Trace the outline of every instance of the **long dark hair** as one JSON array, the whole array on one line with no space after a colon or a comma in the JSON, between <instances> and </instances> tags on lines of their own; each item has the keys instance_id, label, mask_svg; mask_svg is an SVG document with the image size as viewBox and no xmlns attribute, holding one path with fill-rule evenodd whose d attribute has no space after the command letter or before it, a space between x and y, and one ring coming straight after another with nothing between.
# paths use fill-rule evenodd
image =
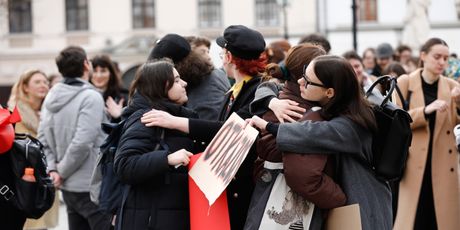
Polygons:
<instances>
[{"instance_id":1,"label":"long dark hair","mask_svg":"<svg viewBox=\"0 0 460 230\"><path fill-rule=\"evenodd\" d=\"M439 44L448 47L447 43L443 40L439 38L433 37L435 38L431 38L425 42L422 46L420 50L420 54L423 52L427 54L428 53L430 52L432 47ZM424 64L420 57L419 62L419 67L424 67Z\"/></svg>"},{"instance_id":2,"label":"long dark hair","mask_svg":"<svg viewBox=\"0 0 460 230\"><path fill-rule=\"evenodd\" d=\"M376 130L375 118L371 106L364 98L364 96L360 87L355 73L352 67L347 60L341 57L332 55L328 55L324 56L320 56L313 60L314 66L314 72L321 82L327 87L333 88L335 93L334 97L322 107L322 113L326 118L330 119L337 116L342 115L347 117L364 128L372 131Z\"/></svg>"},{"instance_id":3,"label":"long dark hair","mask_svg":"<svg viewBox=\"0 0 460 230\"><path fill-rule=\"evenodd\" d=\"M94 68L99 67L108 69L110 74L109 76L109 80L107 86L107 88L103 93L104 102L110 96L115 99L121 97L121 88L120 79L115 69L115 67L112 61L109 56L105 55L98 55L91 59L91 60L93 67Z\"/></svg>"},{"instance_id":4,"label":"long dark hair","mask_svg":"<svg viewBox=\"0 0 460 230\"><path fill-rule=\"evenodd\" d=\"M152 106L158 108L160 101L169 100L167 93L172 87L174 83L174 76L173 71L174 65L170 61L164 60L148 62L139 67L132 84L131 85L129 95L129 100L131 104L134 93L136 92L144 97L150 102Z\"/></svg>"}]
</instances>

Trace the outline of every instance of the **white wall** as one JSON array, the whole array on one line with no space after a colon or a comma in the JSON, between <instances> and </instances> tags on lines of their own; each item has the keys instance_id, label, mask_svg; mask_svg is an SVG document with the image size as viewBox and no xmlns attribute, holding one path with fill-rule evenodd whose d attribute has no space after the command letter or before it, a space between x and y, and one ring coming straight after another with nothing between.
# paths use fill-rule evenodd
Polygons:
<instances>
[{"instance_id":1,"label":"white wall","mask_svg":"<svg viewBox=\"0 0 460 230\"><path fill-rule=\"evenodd\" d=\"M358 32L357 36L358 44L358 53L362 54L363 50L369 47L375 47L384 42L388 42L395 48L400 44L406 9L406 1L400 0L387 0L383 1L377 1L378 5L378 11L377 22L360 22L358 25ZM330 40L332 47L331 53L340 55L344 52L352 49L352 38L351 25L352 21L351 10L351 1L347 0L325 0L324 4L326 4L327 10L325 18L327 23L328 39ZM460 53L460 22L457 18L454 0L432 0L429 9L429 17L431 25L430 37L436 36L446 40L450 47L450 51ZM324 18L324 11L320 12Z\"/></svg>"}]
</instances>

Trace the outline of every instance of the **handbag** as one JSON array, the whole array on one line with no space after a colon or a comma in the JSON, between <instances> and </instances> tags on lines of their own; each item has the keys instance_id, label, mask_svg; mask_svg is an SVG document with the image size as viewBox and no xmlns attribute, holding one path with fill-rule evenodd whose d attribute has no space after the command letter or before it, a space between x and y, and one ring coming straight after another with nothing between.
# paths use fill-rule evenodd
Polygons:
<instances>
[{"instance_id":1,"label":"handbag","mask_svg":"<svg viewBox=\"0 0 460 230\"><path fill-rule=\"evenodd\" d=\"M399 180L403 175L405 168L412 137L412 131L410 127L412 120L407 110L407 105L400 91L395 78L388 76L382 76L370 86L366 93L366 97L373 106L373 111L377 125L377 130L374 134L372 143L373 157L372 161L363 162L374 170L378 178L388 181L392 181ZM390 97L393 95L394 89L403 103L404 109L400 108L395 104L390 101ZM387 85L389 82L389 89L384 97L374 89L378 84Z\"/></svg>"},{"instance_id":2,"label":"handbag","mask_svg":"<svg viewBox=\"0 0 460 230\"><path fill-rule=\"evenodd\" d=\"M45 154L42 149L43 147L41 143L35 138L27 134L16 134L11 150L7 153L8 155L13 177L14 177L12 186L5 184L0 181L0 195L18 209L24 213L26 217L37 219L41 217L53 204L55 195L55 189L51 179L47 173L47 166ZM26 167L30 167L34 169L35 182L29 182L22 179Z\"/></svg>"}]
</instances>

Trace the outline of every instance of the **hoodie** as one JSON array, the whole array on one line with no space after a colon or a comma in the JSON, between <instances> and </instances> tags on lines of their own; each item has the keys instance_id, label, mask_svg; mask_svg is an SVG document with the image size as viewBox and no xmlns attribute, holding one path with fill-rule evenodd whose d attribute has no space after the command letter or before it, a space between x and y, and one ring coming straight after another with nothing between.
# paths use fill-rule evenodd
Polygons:
<instances>
[{"instance_id":1,"label":"hoodie","mask_svg":"<svg viewBox=\"0 0 460 230\"><path fill-rule=\"evenodd\" d=\"M43 143L49 171L56 170L62 178L63 182L61 189L72 192L88 192L92 172L95 166L97 154L105 136L102 131L101 127L101 123L105 121L104 110L104 102L100 93L89 83L81 79L66 79L65 83L59 83L51 89L44 101L41 114L41 120L38 131L38 139Z\"/></svg>"}]
</instances>

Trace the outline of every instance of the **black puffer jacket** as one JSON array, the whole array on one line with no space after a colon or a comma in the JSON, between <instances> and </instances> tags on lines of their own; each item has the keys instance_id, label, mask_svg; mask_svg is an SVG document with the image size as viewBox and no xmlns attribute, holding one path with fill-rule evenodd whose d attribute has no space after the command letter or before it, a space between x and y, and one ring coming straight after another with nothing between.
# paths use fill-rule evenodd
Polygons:
<instances>
[{"instance_id":1,"label":"black puffer jacket","mask_svg":"<svg viewBox=\"0 0 460 230\"><path fill-rule=\"evenodd\" d=\"M124 207L122 223L119 229L190 229L187 168L183 166L176 169L167 163L167 155L183 148L194 153L193 142L185 134L171 130L164 130L164 141L166 145L155 151L155 146L160 142L162 129L155 127L147 127L139 121L142 114L150 110L152 106L141 94L135 94L131 103L123 113L122 118L127 117L125 131L121 137L115 160L114 169L119 178L125 183L131 186L127 200ZM176 116L193 118L197 114L181 106L167 102L160 102L161 109Z\"/></svg>"}]
</instances>

